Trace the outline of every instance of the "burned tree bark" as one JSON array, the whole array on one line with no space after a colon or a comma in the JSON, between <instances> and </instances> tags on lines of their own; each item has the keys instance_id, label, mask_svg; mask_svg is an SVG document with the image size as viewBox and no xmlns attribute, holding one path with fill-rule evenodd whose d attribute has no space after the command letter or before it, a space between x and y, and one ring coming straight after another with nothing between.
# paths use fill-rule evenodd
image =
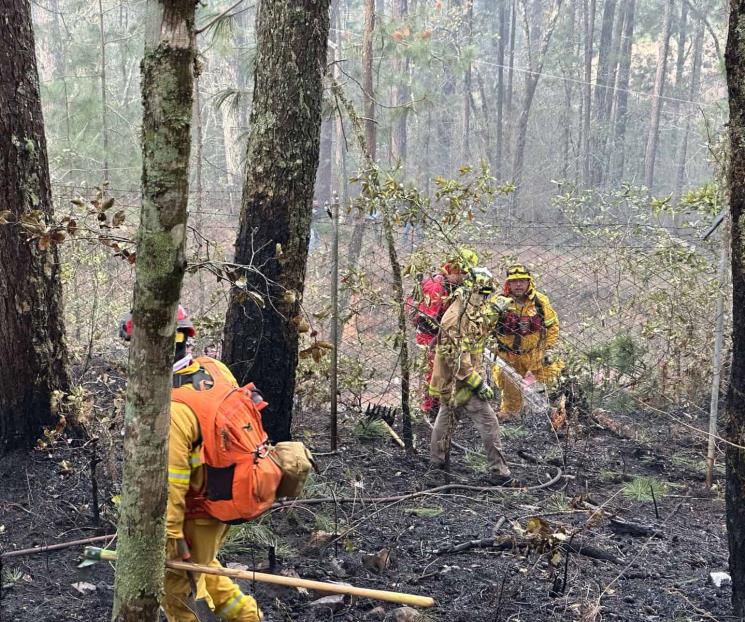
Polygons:
<instances>
[{"instance_id":1,"label":"burned tree bark","mask_svg":"<svg viewBox=\"0 0 745 622\"><path fill-rule=\"evenodd\" d=\"M235 263L243 266L247 289L261 294L264 306L246 295L246 289L237 286L232 290L225 328L224 359L240 382L254 381L270 405L264 410L266 431L274 441L289 439L298 352L298 331L309 238L314 179L318 165L323 73L326 65L326 47L329 28L329 0L270 0L262 3L257 19L257 56L239 234L236 243Z\"/></svg>"},{"instance_id":2,"label":"burned tree bark","mask_svg":"<svg viewBox=\"0 0 745 622\"><path fill-rule=\"evenodd\" d=\"M730 556L729 563L732 582L732 597L733 613L737 616L745 616L745 448L745 349L745 315L741 311L745 302L745 0L732 0L730 4L729 31L725 54L730 116L728 130L731 152L728 180L732 229L731 244L732 267L732 364L725 425L726 438L729 442L726 449L726 517Z\"/></svg>"},{"instance_id":3,"label":"burned tree bark","mask_svg":"<svg viewBox=\"0 0 745 622\"><path fill-rule=\"evenodd\" d=\"M11 366L14 372L0 374L0 450L33 445L45 425L53 424L57 419L51 405L54 391L69 391L68 358L65 338L58 252L54 244L46 246L31 239L31 233L18 222L23 218L37 219L43 227L51 221L53 212L30 7L28 0L7 0L0 5L3 33L0 39L0 224L0 245L0 358Z\"/></svg>"},{"instance_id":4,"label":"burned tree bark","mask_svg":"<svg viewBox=\"0 0 745 622\"><path fill-rule=\"evenodd\" d=\"M133 311L133 334L130 349L125 417L124 468L118 528L118 556L112 619L116 622L154 622L159 619L159 599L162 589L165 554L165 514L167 499L167 444L176 312L186 263L184 249L189 188L190 133L193 110L193 73L196 54L194 23L195 3L181 0L148 0L145 51L142 63L142 90L143 112L142 143L143 158L142 197Z\"/></svg>"}]
</instances>

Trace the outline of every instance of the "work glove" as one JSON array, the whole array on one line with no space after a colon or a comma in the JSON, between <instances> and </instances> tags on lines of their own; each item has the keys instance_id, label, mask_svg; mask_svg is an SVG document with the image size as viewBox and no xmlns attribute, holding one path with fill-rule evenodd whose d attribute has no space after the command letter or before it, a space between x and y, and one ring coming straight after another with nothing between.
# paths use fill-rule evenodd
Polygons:
<instances>
[{"instance_id":1,"label":"work glove","mask_svg":"<svg viewBox=\"0 0 745 622\"><path fill-rule=\"evenodd\" d=\"M183 538L168 538L166 542L166 556L167 560L181 560L185 561L190 559L191 556L189 547L186 540Z\"/></svg>"},{"instance_id":2,"label":"work glove","mask_svg":"<svg viewBox=\"0 0 745 622\"><path fill-rule=\"evenodd\" d=\"M551 350L545 350L542 361L544 366L549 366L555 363L558 359L557 355Z\"/></svg>"},{"instance_id":3,"label":"work glove","mask_svg":"<svg viewBox=\"0 0 745 622\"><path fill-rule=\"evenodd\" d=\"M436 319L432 317L425 314L419 314L417 322L417 329L421 332L425 334L432 335L436 335L439 330L439 324Z\"/></svg>"},{"instance_id":4,"label":"work glove","mask_svg":"<svg viewBox=\"0 0 745 622\"><path fill-rule=\"evenodd\" d=\"M508 297L502 295L498 295L490 299L490 303L494 311L501 315L507 311L512 303L512 299Z\"/></svg>"},{"instance_id":5,"label":"work glove","mask_svg":"<svg viewBox=\"0 0 745 622\"><path fill-rule=\"evenodd\" d=\"M481 385L476 389L476 394L478 398L484 401L490 400L494 398L494 392L492 388L486 383L482 381Z\"/></svg>"}]
</instances>

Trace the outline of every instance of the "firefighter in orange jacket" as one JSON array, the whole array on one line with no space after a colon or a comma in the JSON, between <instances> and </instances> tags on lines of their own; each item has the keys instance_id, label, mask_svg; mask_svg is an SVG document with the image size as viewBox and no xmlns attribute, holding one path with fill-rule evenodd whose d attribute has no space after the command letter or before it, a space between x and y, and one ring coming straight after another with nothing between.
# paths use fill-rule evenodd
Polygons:
<instances>
[{"instance_id":1,"label":"firefighter in orange jacket","mask_svg":"<svg viewBox=\"0 0 745 622\"><path fill-rule=\"evenodd\" d=\"M522 264L516 263L508 268L501 299L507 298L507 304L501 303L502 310L496 331L498 356L506 362L519 374L524 377L530 372L538 382L546 384L552 381L561 371L563 364L553 353L559 334L559 320L547 296L536 290L534 280L528 269ZM502 422L519 417L522 406L522 395L519 389L496 364L492 371L495 382L501 391L501 401L498 417Z\"/></svg>"},{"instance_id":2,"label":"firefighter in orange jacket","mask_svg":"<svg viewBox=\"0 0 745 622\"><path fill-rule=\"evenodd\" d=\"M183 403L172 400L169 437L168 474L168 497L166 521L166 559L188 560L193 563L221 567L220 562L216 559L218 551L228 532L229 526L201 511L193 498L203 489L204 475L200 457L201 437L197 416L191 408ZM166 569L165 582L165 593L162 605L169 622L198 622L198 609L207 607L222 619L237 622L259 622L263 617L254 598L243 593L240 588L227 577ZM198 391L210 387L212 379L191 356L189 342L195 335L194 327L184 308L178 305L174 373L174 391ZM237 382L226 366L219 361L211 360L215 367L237 388ZM120 323L120 335L127 340L131 337L132 327L131 316Z\"/></svg>"}]
</instances>

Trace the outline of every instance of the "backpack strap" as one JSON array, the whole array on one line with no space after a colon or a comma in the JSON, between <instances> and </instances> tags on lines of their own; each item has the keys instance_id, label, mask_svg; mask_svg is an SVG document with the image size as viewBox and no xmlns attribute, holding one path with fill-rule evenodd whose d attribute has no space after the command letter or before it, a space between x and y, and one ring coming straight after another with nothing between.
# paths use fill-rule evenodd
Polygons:
<instances>
[{"instance_id":1,"label":"backpack strap","mask_svg":"<svg viewBox=\"0 0 745 622\"><path fill-rule=\"evenodd\" d=\"M179 389L186 385L191 384L195 391L203 391L208 390L214 386L214 381L212 377L201 365L198 370L190 374L174 374L172 380L172 387L175 389Z\"/></svg>"}]
</instances>

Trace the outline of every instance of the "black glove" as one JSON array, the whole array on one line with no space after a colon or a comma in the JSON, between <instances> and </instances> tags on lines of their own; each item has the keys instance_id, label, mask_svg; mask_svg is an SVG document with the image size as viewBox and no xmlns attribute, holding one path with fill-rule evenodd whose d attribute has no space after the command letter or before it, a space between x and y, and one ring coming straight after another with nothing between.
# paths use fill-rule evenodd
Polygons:
<instances>
[{"instance_id":1,"label":"black glove","mask_svg":"<svg viewBox=\"0 0 745 622\"><path fill-rule=\"evenodd\" d=\"M422 313L418 317L417 324L417 328L419 332L430 335L436 335L439 330L439 323L436 318L427 315Z\"/></svg>"}]
</instances>

